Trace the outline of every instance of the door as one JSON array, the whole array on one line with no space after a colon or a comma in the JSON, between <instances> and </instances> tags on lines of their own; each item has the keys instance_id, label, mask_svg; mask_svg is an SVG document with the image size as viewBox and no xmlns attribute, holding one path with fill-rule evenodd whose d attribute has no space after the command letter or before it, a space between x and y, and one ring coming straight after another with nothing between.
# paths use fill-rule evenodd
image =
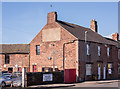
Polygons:
<instances>
[{"instance_id":1,"label":"door","mask_svg":"<svg viewBox=\"0 0 120 89\"><path fill-rule=\"evenodd\" d=\"M99 63L98 65L98 80L102 79L101 78L101 67Z\"/></svg>"},{"instance_id":2,"label":"door","mask_svg":"<svg viewBox=\"0 0 120 89\"><path fill-rule=\"evenodd\" d=\"M72 83L76 82L76 69L65 69L64 74L64 83Z\"/></svg>"},{"instance_id":3,"label":"door","mask_svg":"<svg viewBox=\"0 0 120 89\"><path fill-rule=\"evenodd\" d=\"M106 65L104 65L103 72L103 79L106 79Z\"/></svg>"},{"instance_id":4,"label":"door","mask_svg":"<svg viewBox=\"0 0 120 89\"><path fill-rule=\"evenodd\" d=\"M35 65L33 65L33 72L37 72L37 66Z\"/></svg>"},{"instance_id":5,"label":"door","mask_svg":"<svg viewBox=\"0 0 120 89\"><path fill-rule=\"evenodd\" d=\"M11 73L13 72L13 68L11 66L9 69L8 67L8 72Z\"/></svg>"},{"instance_id":6,"label":"door","mask_svg":"<svg viewBox=\"0 0 120 89\"><path fill-rule=\"evenodd\" d=\"M22 72L22 68L20 67L18 67L18 72Z\"/></svg>"}]
</instances>

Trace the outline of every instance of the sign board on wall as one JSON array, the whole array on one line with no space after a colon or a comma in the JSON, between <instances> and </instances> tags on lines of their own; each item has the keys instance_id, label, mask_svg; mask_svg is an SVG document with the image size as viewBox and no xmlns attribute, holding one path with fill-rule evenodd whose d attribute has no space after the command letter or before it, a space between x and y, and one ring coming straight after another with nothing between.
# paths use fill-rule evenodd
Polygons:
<instances>
[{"instance_id":1,"label":"sign board on wall","mask_svg":"<svg viewBox=\"0 0 120 89\"><path fill-rule=\"evenodd\" d=\"M42 40L43 42L54 41L59 41L61 37L61 29L59 28L53 28L49 29L46 29L42 30Z\"/></svg>"},{"instance_id":2,"label":"sign board on wall","mask_svg":"<svg viewBox=\"0 0 120 89\"><path fill-rule=\"evenodd\" d=\"M112 70L110 69L108 69L108 73L111 74L112 74Z\"/></svg>"},{"instance_id":3,"label":"sign board on wall","mask_svg":"<svg viewBox=\"0 0 120 89\"><path fill-rule=\"evenodd\" d=\"M53 75L51 74L43 74L43 82L48 81L53 81Z\"/></svg>"}]
</instances>

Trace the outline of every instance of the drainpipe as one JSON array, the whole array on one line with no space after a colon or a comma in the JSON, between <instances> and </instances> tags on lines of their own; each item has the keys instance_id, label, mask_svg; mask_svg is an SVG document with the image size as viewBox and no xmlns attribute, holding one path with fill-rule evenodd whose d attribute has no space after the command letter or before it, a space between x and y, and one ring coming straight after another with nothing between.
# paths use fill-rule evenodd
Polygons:
<instances>
[{"instance_id":1,"label":"drainpipe","mask_svg":"<svg viewBox=\"0 0 120 89\"><path fill-rule=\"evenodd\" d=\"M87 41L87 35L88 31L85 31L85 81L86 79L86 67L87 55L86 56L87 50L86 52L87 48L86 49Z\"/></svg>"},{"instance_id":2,"label":"drainpipe","mask_svg":"<svg viewBox=\"0 0 120 89\"><path fill-rule=\"evenodd\" d=\"M75 40L74 40L70 42L64 43L63 46L63 67L64 77L65 77L65 59L64 61L65 57L64 51L65 49L65 45L67 44L74 43L76 41L80 41L77 39ZM64 82L65 82L65 81L64 80ZM63 78L63 79L64 79L64 78Z\"/></svg>"},{"instance_id":3,"label":"drainpipe","mask_svg":"<svg viewBox=\"0 0 120 89\"><path fill-rule=\"evenodd\" d=\"M29 45L29 73L30 71L30 43Z\"/></svg>"}]
</instances>

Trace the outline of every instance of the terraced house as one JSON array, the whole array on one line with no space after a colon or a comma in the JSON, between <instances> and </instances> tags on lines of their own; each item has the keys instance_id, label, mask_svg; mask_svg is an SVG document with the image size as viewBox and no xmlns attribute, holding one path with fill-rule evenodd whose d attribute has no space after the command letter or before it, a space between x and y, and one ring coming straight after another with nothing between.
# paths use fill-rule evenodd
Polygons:
<instances>
[{"instance_id":1,"label":"terraced house","mask_svg":"<svg viewBox=\"0 0 120 89\"><path fill-rule=\"evenodd\" d=\"M65 78L68 73L71 76L75 76L73 80L78 81L90 80L94 79L98 80L103 79L116 79L119 77L120 71L120 60L119 62L120 56L119 43L118 39L119 37L118 33L113 34L113 39L102 37L98 32L97 25L97 21L94 20L96 19L91 20L90 28L83 27L78 25L58 20L57 17L57 13L55 12L49 12L47 18L47 23L43 28L29 44L29 47L27 44L28 49L25 49L25 54L23 54L24 58L26 54L27 58L27 62L23 59L25 63L30 70L30 72L45 72L60 71L64 71L65 76ZM2 60L5 60L4 56ZM15 58L17 61L17 56ZM69 70L69 73L66 71ZM20 55L21 54L16 54L18 55ZM3 51L2 54L3 56Z\"/></svg>"},{"instance_id":2,"label":"terraced house","mask_svg":"<svg viewBox=\"0 0 120 89\"><path fill-rule=\"evenodd\" d=\"M5 71L9 71L10 73L15 72L19 72L17 71L22 72L22 68L25 68L27 72L29 69L29 45L27 44L1 44L0 47L1 50L0 55L0 60L1 58L0 63L0 70Z\"/></svg>"}]
</instances>

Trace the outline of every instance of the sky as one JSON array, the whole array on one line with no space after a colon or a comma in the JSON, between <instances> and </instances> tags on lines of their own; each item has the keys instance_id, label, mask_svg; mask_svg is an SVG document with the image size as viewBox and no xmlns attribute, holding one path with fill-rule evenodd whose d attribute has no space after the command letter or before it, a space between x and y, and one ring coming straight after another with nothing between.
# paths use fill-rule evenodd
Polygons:
<instances>
[{"instance_id":1,"label":"sky","mask_svg":"<svg viewBox=\"0 0 120 89\"><path fill-rule=\"evenodd\" d=\"M32 40L44 26L47 22L47 13L54 11L56 11L58 16L58 20L60 20L75 24L89 28L91 20L94 19L97 21L98 25L98 33L102 35L103 36L107 36L113 33L118 32L118 2L3 2L2 5L2 44L29 44ZM52 8L49 6L52 5Z\"/></svg>"}]
</instances>

